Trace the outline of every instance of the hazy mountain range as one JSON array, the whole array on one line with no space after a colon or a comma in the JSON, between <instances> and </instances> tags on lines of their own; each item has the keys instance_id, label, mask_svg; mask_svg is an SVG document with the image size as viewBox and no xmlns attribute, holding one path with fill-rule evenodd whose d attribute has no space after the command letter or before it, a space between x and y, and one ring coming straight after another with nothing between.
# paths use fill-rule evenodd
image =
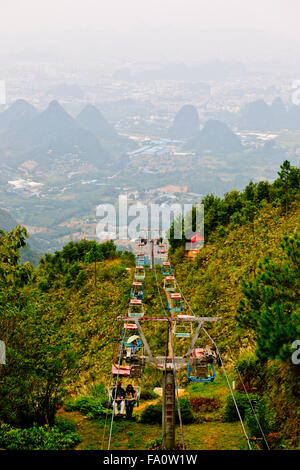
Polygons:
<instances>
[{"instance_id":1,"label":"hazy mountain range","mask_svg":"<svg viewBox=\"0 0 300 470\"><path fill-rule=\"evenodd\" d=\"M293 131L300 130L300 106L293 105L288 109L280 98L276 98L270 106L262 100L258 100L250 103L243 108L242 111L239 123L239 127L242 129L255 130L260 130L264 131L269 130L274 130L287 129Z\"/></svg>"},{"instance_id":2,"label":"hazy mountain range","mask_svg":"<svg viewBox=\"0 0 300 470\"><path fill-rule=\"evenodd\" d=\"M182 107L178 112L175 117L172 125L169 130L169 136L172 138L190 138L195 136L199 132L199 128L200 124L197 110L194 106L187 104Z\"/></svg>"},{"instance_id":3,"label":"hazy mountain range","mask_svg":"<svg viewBox=\"0 0 300 470\"><path fill-rule=\"evenodd\" d=\"M186 148L199 152L228 153L233 153L237 152L242 151L243 148L240 139L225 123L215 120L208 120L205 125L203 129L197 133L195 137L186 145Z\"/></svg>"},{"instance_id":4,"label":"hazy mountain range","mask_svg":"<svg viewBox=\"0 0 300 470\"><path fill-rule=\"evenodd\" d=\"M6 110L0 114L0 162L4 162L14 167L19 165L28 160L35 160L39 166L47 166L53 159L68 155L91 164L98 168L113 164L117 153L124 153L136 145L128 139L118 135L114 128L106 120L99 110L93 106L88 106L75 118L69 115L66 111L56 100L51 102L44 111L40 112L25 100L18 100Z\"/></svg>"}]
</instances>

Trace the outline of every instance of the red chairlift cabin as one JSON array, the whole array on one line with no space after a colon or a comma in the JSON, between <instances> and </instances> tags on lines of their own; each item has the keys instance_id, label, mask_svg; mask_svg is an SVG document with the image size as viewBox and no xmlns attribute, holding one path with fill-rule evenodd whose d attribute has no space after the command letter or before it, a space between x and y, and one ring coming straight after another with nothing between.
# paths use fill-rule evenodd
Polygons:
<instances>
[{"instance_id":1,"label":"red chairlift cabin","mask_svg":"<svg viewBox=\"0 0 300 470\"><path fill-rule=\"evenodd\" d=\"M202 235L196 234L190 239L189 249L187 255L189 258L194 259L195 259L200 249L203 245L204 241L204 237Z\"/></svg>"}]
</instances>

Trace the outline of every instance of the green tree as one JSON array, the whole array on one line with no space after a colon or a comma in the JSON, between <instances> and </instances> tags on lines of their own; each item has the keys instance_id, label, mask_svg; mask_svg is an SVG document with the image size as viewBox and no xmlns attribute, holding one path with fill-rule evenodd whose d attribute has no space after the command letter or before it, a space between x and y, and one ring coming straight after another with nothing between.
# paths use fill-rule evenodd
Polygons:
<instances>
[{"instance_id":1,"label":"green tree","mask_svg":"<svg viewBox=\"0 0 300 470\"><path fill-rule=\"evenodd\" d=\"M26 284L32 279L34 268L32 264L28 262L20 265L20 249L26 247L26 239L28 236L26 229L20 226L18 226L6 234L3 230L0 230L0 287L7 288L12 286L16 287L20 287Z\"/></svg>"},{"instance_id":2,"label":"green tree","mask_svg":"<svg viewBox=\"0 0 300 470\"><path fill-rule=\"evenodd\" d=\"M92 246L90 250L87 254L85 260L86 258L86 262L90 263L94 262L94 284L96 288L97 280L97 262L101 262L104 258L103 251L102 253L101 245L99 245L95 242Z\"/></svg>"},{"instance_id":3,"label":"green tree","mask_svg":"<svg viewBox=\"0 0 300 470\"><path fill-rule=\"evenodd\" d=\"M25 286L35 276L34 267L28 263L20 266L20 249L25 246L26 231L20 227L16 228L7 234L1 231L0 244L0 325L1 337L7 345L7 360L6 366L0 369L0 419L12 424L24 426L36 423L53 425L57 407L65 393L65 379L72 380L72 373L76 368L76 359L78 352L74 347L74 335L70 331L67 317L59 305L52 304L31 287Z\"/></svg>"},{"instance_id":4,"label":"green tree","mask_svg":"<svg viewBox=\"0 0 300 470\"><path fill-rule=\"evenodd\" d=\"M300 294L300 237L296 234L290 237L284 237L281 247L284 255L276 262L266 257L263 262L259 264L259 269L255 281L243 281L242 291L245 297L241 300L238 310L237 321L241 326L252 329L255 333L258 357L262 359L275 358L284 361L290 361L292 352L291 343L300 337L300 306L299 302Z\"/></svg>"},{"instance_id":5,"label":"green tree","mask_svg":"<svg viewBox=\"0 0 300 470\"><path fill-rule=\"evenodd\" d=\"M281 170L278 174L284 186L284 193L286 215L288 213L289 201L289 179L291 171L291 166L289 161L285 160L283 164L280 166Z\"/></svg>"}]
</instances>

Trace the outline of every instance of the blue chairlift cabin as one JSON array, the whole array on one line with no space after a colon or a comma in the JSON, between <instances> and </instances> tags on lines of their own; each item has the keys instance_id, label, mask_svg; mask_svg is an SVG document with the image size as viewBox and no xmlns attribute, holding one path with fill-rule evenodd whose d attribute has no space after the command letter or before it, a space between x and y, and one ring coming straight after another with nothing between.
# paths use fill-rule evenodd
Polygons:
<instances>
[{"instance_id":1,"label":"blue chairlift cabin","mask_svg":"<svg viewBox=\"0 0 300 470\"><path fill-rule=\"evenodd\" d=\"M136 281L132 283L132 285L130 295L131 299L133 299L135 298L139 300L142 300L143 294L143 287L142 282L136 282Z\"/></svg>"},{"instance_id":2,"label":"blue chairlift cabin","mask_svg":"<svg viewBox=\"0 0 300 470\"><path fill-rule=\"evenodd\" d=\"M171 293L169 298L168 305L168 310L172 312L178 312L183 310L183 303L182 298L180 293Z\"/></svg>"},{"instance_id":3,"label":"blue chairlift cabin","mask_svg":"<svg viewBox=\"0 0 300 470\"><path fill-rule=\"evenodd\" d=\"M191 355L191 362L188 364L187 375L189 382L197 382L202 383L213 382L215 378L214 357L213 352L208 348L197 348L192 350Z\"/></svg>"},{"instance_id":4,"label":"blue chairlift cabin","mask_svg":"<svg viewBox=\"0 0 300 470\"><path fill-rule=\"evenodd\" d=\"M163 262L161 269L161 274L164 275L170 275L172 274L172 270L171 267L170 262Z\"/></svg>"},{"instance_id":5,"label":"blue chairlift cabin","mask_svg":"<svg viewBox=\"0 0 300 470\"><path fill-rule=\"evenodd\" d=\"M134 323L125 323L121 334L121 344L123 344L125 348L130 348L132 351L137 352L139 351L142 345L142 341L140 337L136 335L137 329L137 325Z\"/></svg>"}]
</instances>

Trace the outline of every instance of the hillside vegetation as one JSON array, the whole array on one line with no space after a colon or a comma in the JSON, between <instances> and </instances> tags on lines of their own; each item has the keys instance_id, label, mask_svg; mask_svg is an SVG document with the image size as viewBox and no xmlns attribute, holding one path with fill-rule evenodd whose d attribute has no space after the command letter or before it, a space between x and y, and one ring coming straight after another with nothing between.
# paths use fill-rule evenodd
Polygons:
<instances>
[{"instance_id":1,"label":"hillside vegetation","mask_svg":"<svg viewBox=\"0 0 300 470\"><path fill-rule=\"evenodd\" d=\"M7 362L0 370L0 446L4 448L73 448L81 441L79 448L100 448L106 420L112 412L108 407L106 388L110 381L111 365L118 347L122 325L116 318L126 314L135 261L132 253L117 251L112 241L99 245L93 241L70 242L61 251L45 255L36 270L31 263L20 263L20 252L26 244L27 230L17 227L10 232L0 231L0 324L1 338L7 345ZM292 169L285 163L278 181L273 184L249 185L243 193L234 192L222 199L210 197L207 207L206 234L207 242L193 263L187 259L184 242L178 243L171 239L170 259L178 282L194 313L200 316L220 316L223 320L214 326L208 326L208 331L218 346L230 379L236 382L235 394L250 437L261 439L261 433L250 409L245 390L249 396L271 448L299 448L299 413L300 383L299 364L292 362L293 342L299 338L299 268L300 244L298 235L300 220L298 170ZM242 449L247 448L222 369L217 368L217 378L213 384L188 384L185 370L178 373L179 386L186 390L181 400L185 437L189 449ZM135 411L136 423L116 421L113 428L114 438L113 448L157 448L160 438L161 402L152 389L161 386L161 373L147 365L142 382L142 406ZM162 311L158 287L166 304L162 288L162 277L157 266L156 272L148 271L144 286L144 302L146 313L161 317ZM166 345L166 327L156 323L145 327L144 331L155 354L164 354ZM183 352L180 341L176 351ZM147 443L139 435L148 435ZM266 444L258 440L261 449ZM183 313L190 313L186 305ZM262 187L267 190L262 198Z\"/></svg>"},{"instance_id":2,"label":"hillside vegetation","mask_svg":"<svg viewBox=\"0 0 300 470\"><path fill-rule=\"evenodd\" d=\"M247 391L260 394L261 413L266 422L265 427L276 443L284 448L290 445L299 445L300 432L299 423L300 374L299 362L293 363L292 358L298 343L292 344L300 338L300 239L298 235L300 226L299 179L295 178L293 188L281 183L282 172L280 178L272 185L265 184L267 197L257 200L257 194L262 185L249 185L243 193L233 192L214 202L207 214L206 236L208 241L200 251L194 263L188 260L182 242L176 242L182 246L173 247L170 257L172 264L176 269L176 277L195 314L206 316L222 316L222 321L211 328L210 333L216 342L227 364L231 363L238 367L236 378L240 391L245 392L238 373L245 380ZM232 210L233 200L241 206ZM227 203L227 213L223 210Z\"/></svg>"}]
</instances>

